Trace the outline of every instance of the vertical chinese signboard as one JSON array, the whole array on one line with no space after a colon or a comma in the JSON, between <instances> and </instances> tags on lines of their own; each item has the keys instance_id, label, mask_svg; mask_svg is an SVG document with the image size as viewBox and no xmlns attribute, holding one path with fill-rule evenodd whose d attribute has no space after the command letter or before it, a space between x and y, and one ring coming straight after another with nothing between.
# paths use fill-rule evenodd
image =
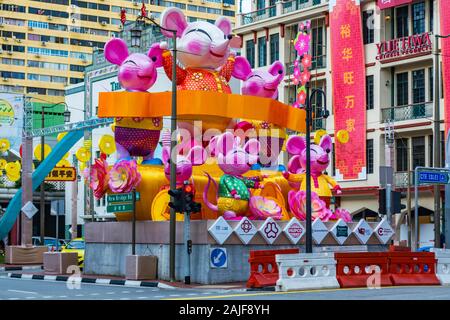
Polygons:
<instances>
[{"instance_id":1,"label":"vertical chinese signboard","mask_svg":"<svg viewBox=\"0 0 450 320\"><path fill-rule=\"evenodd\" d=\"M336 133L340 130L346 130L349 134L349 141L341 144L336 138L335 145L336 169L336 176L338 180L361 180L366 179L366 119L365 74L365 64L362 29L362 21L359 0L342 0L338 1L330 1L330 27L331 53L333 92L334 124Z\"/></svg>"},{"instance_id":2,"label":"vertical chinese signboard","mask_svg":"<svg viewBox=\"0 0 450 320\"><path fill-rule=\"evenodd\" d=\"M444 137L447 137L447 133L450 128L450 38L445 39L441 39L441 52L443 71L442 70L443 76L444 106L445 129L445 133ZM446 35L450 34L450 10L444 10L445 7L448 6L448 0L440 0L439 4L440 20L440 35Z\"/></svg>"}]
</instances>

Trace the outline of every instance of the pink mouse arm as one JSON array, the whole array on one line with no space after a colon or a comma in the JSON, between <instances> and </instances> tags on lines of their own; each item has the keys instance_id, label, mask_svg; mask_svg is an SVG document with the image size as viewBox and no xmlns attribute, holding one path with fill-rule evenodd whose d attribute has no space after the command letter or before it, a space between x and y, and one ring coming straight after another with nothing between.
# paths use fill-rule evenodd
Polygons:
<instances>
[{"instance_id":1,"label":"pink mouse arm","mask_svg":"<svg viewBox=\"0 0 450 320\"><path fill-rule=\"evenodd\" d=\"M222 68L220 71L219 75L224 77L227 81L230 81L234 67L235 62L235 58L234 54L230 54L230 55L226 63Z\"/></svg>"},{"instance_id":2,"label":"pink mouse arm","mask_svg":"<svg viewBox=\"0 0 450 320\"><path fill-rule=\"evenodd\" d=\"M166 74L169 79L172 80L172 73L173 59L170 51L165 49L162 55L163 59L163 66ZM188 72L177 65L176 68L177 81L177 85L182 84L184 81L186 77L187 73Z\"/></svg>"}]
</instances>

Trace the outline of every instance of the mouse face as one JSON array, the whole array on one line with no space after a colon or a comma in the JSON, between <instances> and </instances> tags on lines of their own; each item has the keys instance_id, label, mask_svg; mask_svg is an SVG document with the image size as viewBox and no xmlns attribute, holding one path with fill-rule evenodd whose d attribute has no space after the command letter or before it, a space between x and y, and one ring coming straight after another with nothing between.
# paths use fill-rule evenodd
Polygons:
<instances>
[{"instance_id":1,"label":"mouse face","mask_svg":"<svg viewBox=\"0 0 450 320\"><path fill-rule=\"evenodd\" d=\"M114 38L107 42L104 50L106 59L113 64L119 65L118 78L120 83L123 88L129 91L147 91L155 82L157 78L157 68L162 66L162 59L160 49L151 47L147 55L139 53L134 53L130 55L126 44L122 39Z\"/></svg>"},{"instance_id":2,"label":"mouse face","mask_svg":"<svg viewBox=\"0 0 450 320\"><path fill-rule=\"evenodd\" d=\"M210 143L210 148L212 148L217 156L218 164L222 171L226 174L238 176L248 172L253 164L257 163L260 146L259 142L255 139L250 139L242 148L240 145L240 138L234 136L231 132L227 132L219 136L213 138Z\"/></svg>"},{"instance_id":3,"label":"mouse face","mask_svg":"<svg viewBox=\"0 0 450 320\"><path fill-rule=\"evenodd\" d=\"M190 179L192 175L193 166L202 165L206 160L206 152L203 147L199 146L194 146L188 153L186 156L181 155L177 155L176 172L176 179L177 183L181 184L185 181ZM170 147L163 147L162 152L162 158L164 165L164 172L167 179L170 180Z\"/></svg>"},{"instance_id":4,"label":"mouse face","mask_svg":"<svg viewBox=\"0 0 450 320\"><path fill-rule=\"evenodd\" d=\"M227 18L223 17L218 18L214 24L203 21L199 21L188 23L184 14L179 8L169 8L164 11L161 16L161 25L170 30L176 30L177 34L177 50L178 48L177 58L185 68L213 69L217 69L226 63L230 53L231 39L233 38L231 34L231 23ZM173 33L162 30L163 34L170 38L174 35Z\"/></svg>"},{"instance_id":5,"label":"mouse face","mask_svg":"<svg viewBox=\"0 0 450 320\"><path fill-rule=\"evenodd\" d=\"M262 69L252 70L249 61L244 57L240 56L235 59L235 67L233 71L233 76L238 79L243 80L242 94L246 95L257 96L275 99L278 97L278 87L285 75L285 70L283 64L277 60L266 70Z\"/></svg>"},{"instance_id":6,"label":"mouse face","mask_svg":"<svg viewBox=\"0 0 450 320\"><path fill-rule=\"evenodd\" d=\"M319 145L311 144L310 160L311 168L311 172L315 174L319 174L326 170L330 162L329 154L331 151L332 143L330 135L324 135L321 139ZM306 140L304 137L294 136L287 141L286 148L288 152L294 155L298 155L300 164L302 168L306 168Z\"/></svg>"}]
</instances>

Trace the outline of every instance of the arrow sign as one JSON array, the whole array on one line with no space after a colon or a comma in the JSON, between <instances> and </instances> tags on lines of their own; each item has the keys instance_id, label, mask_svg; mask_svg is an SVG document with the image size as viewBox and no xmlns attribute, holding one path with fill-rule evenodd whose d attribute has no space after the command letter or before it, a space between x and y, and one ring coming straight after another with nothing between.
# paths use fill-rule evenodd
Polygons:
<instances>
[{"instance_id":1,"label":"arrow sign","mask_svg":"<svg viewBox=\"0 0 450 320\"><path fill-rule=\"evenodd\" d=\"M421 184L431 183L432 184L448 184L450 179L449 176L449 171L445 171L442 169L435 169L437 170L429 169L421 169L423 170L419 170L418 179L418 183Z\"/></svg>"},{"instance_id":2,"label":"arrow sign","mask_svg":"<svg viewBox=\"0 0 450 320\"><path fill-rule=\"evenodd\" d=\"M211 248L210 251L210 267L213 268L227 268L227 256L226 249L224 248Z\"/></svg>"}]
</instances>

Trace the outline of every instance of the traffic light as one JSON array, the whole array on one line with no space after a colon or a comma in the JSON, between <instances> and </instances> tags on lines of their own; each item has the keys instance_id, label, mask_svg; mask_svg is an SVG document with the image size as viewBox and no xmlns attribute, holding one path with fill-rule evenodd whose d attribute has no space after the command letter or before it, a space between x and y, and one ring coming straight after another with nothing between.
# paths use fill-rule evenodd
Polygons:
<instances>
[{"instance_id":1,"label":"traffic light","mask_svg":"<svg viewBox=\"0 0 450 320\"><path fill-rule=\"evenodd\" d=\"M401 213L401 210L406 209L405 205L401 204L401 199L406 197L406 195L402 195L402 193L398 191L391 191L391 213L393 214L397 213ZM382 215L386 215L386 190L384 189L379 189L379 213Z\"/></svg>"},{"instance_id":2,"label":"traffic light","mask_svg":"<svg viewBox=\"0 0 450 320\"><path fill-rule=\"evenodd\" d=\"M168 191L168 194L173 198L173 202L171 201L168 203L169 207L175 210L175 212L183 213L184 211L184 188L178 188L174 190L172 190L172 189Z\"/></svg>"},{"instance_id":3,"label":"traffic light","mask_svg":"<svg viewBox=\"0 0 450 320\"><path fill-rule=\"evenodd\" d=\"M189 183L185 182L183 189L184 205L184 212L189 213L196 213L201 211L201 204L194 201L194 197L195 193L193 186Z\"/></svg>"},{"instance_id":4,"label":"traffic light","mask_svg":"<svg viewBox=\"0 0 450 320\"><path fill-rule=\"evenodd\" d=\"M395 213L401 213L402 208L403 209L407 209L405 205L401 204L401 199L406 197L406 195L402 195L402 193L397 191L392 191L392 212Z\"/></svg>"}]
</instances>

